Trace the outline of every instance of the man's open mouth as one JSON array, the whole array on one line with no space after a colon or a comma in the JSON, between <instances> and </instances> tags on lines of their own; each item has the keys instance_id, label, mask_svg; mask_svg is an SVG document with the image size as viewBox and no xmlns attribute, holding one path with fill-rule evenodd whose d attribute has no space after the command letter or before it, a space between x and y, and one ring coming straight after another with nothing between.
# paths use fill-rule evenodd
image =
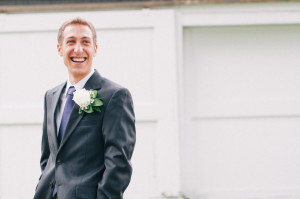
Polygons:
<instances>
[{"instance_id":1,"label":"man's open mouth","mask_svg":"<svg viewBox=\"0 0 300 199\"><path fill-rule=\"evenodd\" d=\"M88 58L84 57L71 57L71 60L74 62L79 63L83 62Z\"/></svg>"}]
</instances>

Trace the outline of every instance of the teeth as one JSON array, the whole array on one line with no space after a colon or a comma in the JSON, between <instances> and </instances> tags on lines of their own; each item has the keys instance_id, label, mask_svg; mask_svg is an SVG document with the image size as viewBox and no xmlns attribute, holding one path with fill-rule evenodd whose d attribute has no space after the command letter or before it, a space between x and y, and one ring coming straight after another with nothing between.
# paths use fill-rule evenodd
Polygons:
<instances>
[{"instance_id":1,"label":"teeth","mask_svg":"<svg viewBox=\"0 0 300 199\"><path fill-rule=\"evenodd\" d=\"M77 62L81 62L85 61L85 58L72 58L73 61Z\"/></svg>"}]
</instances>

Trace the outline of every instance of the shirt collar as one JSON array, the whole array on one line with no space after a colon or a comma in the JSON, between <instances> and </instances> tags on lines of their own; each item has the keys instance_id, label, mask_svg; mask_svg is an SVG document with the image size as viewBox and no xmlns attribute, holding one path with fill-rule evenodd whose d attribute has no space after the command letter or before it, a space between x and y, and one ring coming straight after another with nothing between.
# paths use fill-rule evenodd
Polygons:
<instances>
[{"instance_id":1,"label":"shirt collar","mask_svg":"<svg viewBox=\"0 0 300 199\"><path fill-rule=\"evenodd\" d=\"M95 70L93 69L92 68L91 72L78 82L76 84L72 85L69 79L69 77L67 83L67 84L64 95L66 96L69 88L70 86L74 86L76 90L84 89L83 88L84 86L91 76L94 74Z\"/></svg>"}]
</instances>

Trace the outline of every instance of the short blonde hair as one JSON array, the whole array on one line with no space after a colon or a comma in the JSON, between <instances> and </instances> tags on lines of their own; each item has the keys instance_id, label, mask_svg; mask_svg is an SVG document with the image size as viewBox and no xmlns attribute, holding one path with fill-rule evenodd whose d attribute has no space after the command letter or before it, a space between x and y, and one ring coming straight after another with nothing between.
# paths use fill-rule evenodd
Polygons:
<instances>
[{"instance_id":1,"label":"short blonde hair","mask_svg":"<svg viewBox=\"0 0 300 199\"><path fill-rule=\"evenodd\" d=\"M97 37L96 32L94 27L91 23L84 19L79 17L75 17L77 18L73 18L65 22L59 29L57 39L59 44L61 45L62 43L63 37L63 33L66 27L70 25L75 24L84 25L89 27L91 31L92 32L94 45L98 44L97 43Z\"/></svg>"}]
</instances>

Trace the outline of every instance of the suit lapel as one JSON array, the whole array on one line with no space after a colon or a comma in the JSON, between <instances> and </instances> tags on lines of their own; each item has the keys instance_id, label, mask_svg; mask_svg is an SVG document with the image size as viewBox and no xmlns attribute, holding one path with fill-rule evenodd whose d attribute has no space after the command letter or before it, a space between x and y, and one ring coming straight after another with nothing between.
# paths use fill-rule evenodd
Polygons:
<instances>
[{"instance_id":1,"label":"suit lapel","mask_svg":"<svg viewBox=\"0 0 300 199\"><path fill-rule=\"evenodd\" d=\"M64 133L64 136L60 145L60 148L62 148L65 143L66 143L68 139L74 131L82 118L83 118L86 113L84 112L81 114L77 113L79 112L79 107L75 102L75 104L72 111ZM101 88L101 77L99 73L95 70L94 74L93 74L87 82L84 87L87 90L97 90Z\"/></svg>"},{"instance_id":2,"label":"suit lapel","mask_svg":"<svg viewBox=\"0 0 300 199\"><path fill-rule=\"evenodd\" d=\"M51 132L51 136L54 143L54 146L57 153L58 149L57 132L56 117L56 113L58 106L60 97L64 87L65 87L66 83L64 83L60 85L57 90L53 91L52 102L52 107L51 111L52 123L51 125L53 130Z\"/></svg>"}]
</instances>

